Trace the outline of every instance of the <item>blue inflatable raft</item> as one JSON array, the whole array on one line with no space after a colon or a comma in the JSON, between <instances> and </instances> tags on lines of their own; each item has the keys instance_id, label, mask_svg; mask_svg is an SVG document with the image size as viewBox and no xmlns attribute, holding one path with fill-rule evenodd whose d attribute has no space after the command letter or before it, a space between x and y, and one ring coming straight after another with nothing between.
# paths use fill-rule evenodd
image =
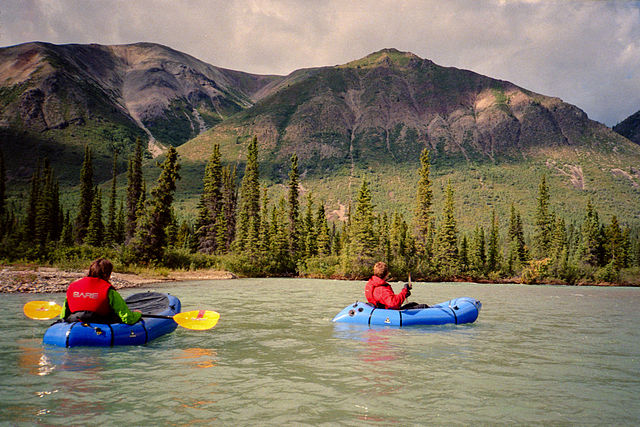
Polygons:
<instances>
[{"instance_id":1,"label":"blue inflatable raft","mask_svg":"<svg viewBox=\"0 0 640 427\"><path fill-rule=\"evenodd\" d=\"M395 326L428 325L461 324L474 322L477 318L482 305L480 301L467 297L462 297L437 304L424 309L411 309L401 310L379 309L368 303L358 302L345 308L333 318L333 322L337 322L370 325Z\"/></svg>"},{"instance_id":2,"label":"blue inflatable raft","mask_svg":"<svg viewBox=\"0 0 640 427\"><path fill-rule=\"evenodd\" d=\"M53 345L65 347L86 346L102 346L141 345L161 336L174 331L178 324L171 318L143 318L132 326L122 323L107 324L75 322L71 323L63 322L54 323L46 331L43 338L43 343ZM181 304L179 299L172 295L152 292L146 292L132 295L125 299L130 310L138 310L146 314L173 316L181 311Z\"/></svg>"}]
</instances>

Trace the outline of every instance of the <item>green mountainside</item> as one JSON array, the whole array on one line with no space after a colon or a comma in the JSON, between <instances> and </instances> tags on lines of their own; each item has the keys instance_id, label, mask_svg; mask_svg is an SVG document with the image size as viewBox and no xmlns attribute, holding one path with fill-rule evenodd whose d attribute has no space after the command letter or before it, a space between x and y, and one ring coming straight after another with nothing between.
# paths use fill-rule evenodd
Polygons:
<instances>
[{"instance_id":1,"label":"green mountainside","mask_svg":"<svg viewBox=\"0 0 640 427\"><path fill-rule=\"evenodd\" d=\"M430 148L436 213L441 213L444 187L452 181L461 230L488 224L492 207L504 221L513 202L522 212L526 224L532 222L538 183L544 174L550 187L552 208L571 221L580 221L589 198L607 221L613 213L626 225L640 226L640 146L590 118L581 110L556 98L537 94L510 83L465 70L441 66L411 54L388 48L343 65L298 70L287 76L260 76L218 68L166 47L148 43L120 46L78 45L56 46L40 42L0 49L0 143L7 165L9 195L18 201L39 156L51 159L69 207L76 196L84 144L89 144L95 153L96 177L106 188L110 176L113 151L120 151L120 169L123 173L136 138L149 140L147 180L156 179L156 156L168 145L177 146L182 168L176 196L176 211L182 218L193 217L201 193L204 168L214 144L220 144L223 163L244 167L248 142L258 136L261 180L268 186L272 202L284 194L291 154L298 154L303 195L311 191L316 201L325 201L330 218L343 219L363 179L369 183L377 211L401 211L409 220L412 216L420 153L424 147ZM124 186L125 176L119 177L119 185Z\"/></svg>"}]
</instances>

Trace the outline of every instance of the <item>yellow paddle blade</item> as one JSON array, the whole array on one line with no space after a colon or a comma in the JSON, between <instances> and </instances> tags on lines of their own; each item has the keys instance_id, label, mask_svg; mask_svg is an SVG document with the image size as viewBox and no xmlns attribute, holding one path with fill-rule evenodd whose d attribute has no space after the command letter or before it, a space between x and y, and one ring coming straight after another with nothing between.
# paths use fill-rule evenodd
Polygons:
<instances>
[{"instance_id":1,"label":"yellow paddle blade","mask_svg":"<svg viewBox=\"0 0 640 427\"><path fill-rule=\"evenodd\" d=\"M43 320L47 320L52 319L59 316L62 310L62 307L56 303L51 301L30 301L24 305L23 310L25 315L32 319Z\"/></svg>"},{"instance_id":2,"label":"yellow paddle blade","mask_svg":"<svg viewBox=\"0 0 640 427\"><path fill-rule=\"evenodd\" d=\"M212 328L216 325L220 317L220 314L214 311L204 310L196 310L179 313L173 316L174 321L179 325L185 328L195 330L204 330Z\"/></svg>"}]
</instances>

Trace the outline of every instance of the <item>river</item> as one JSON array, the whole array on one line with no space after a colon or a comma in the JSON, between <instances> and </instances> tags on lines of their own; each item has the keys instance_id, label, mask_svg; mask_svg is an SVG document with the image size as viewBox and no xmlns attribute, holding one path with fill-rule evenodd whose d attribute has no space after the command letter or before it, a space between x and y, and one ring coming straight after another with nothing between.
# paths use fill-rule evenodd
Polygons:
<instances>
[{"instance_id":1,"label":"river","mask_svg":"<svg viewBox=\"0 0 640 427\"><path fill-rule=\"evenodd\" d=\"M53 348L40 343L48 322L30 320L22 314L22 304L35 299L52 299L62 304L63 294L4 294L0 296L0 412L0 425L354 425L639 425L640 417L640 288L609 288L443 283L415 283L411 301L437 303L461 296L475 297L484 304L475 324L430 327L374 328L341 325L330 322L334 315L345 306L363 298L364 282L296 279L241 279L167 283L143 289L169 292L181 298L183 310L210 309L222 314L218 326L208 331L193 331L179 327L175 332L143 346L122 348ZM139 290L127 289L121 292L125 297Z\"/></svg>"}]
</instances>

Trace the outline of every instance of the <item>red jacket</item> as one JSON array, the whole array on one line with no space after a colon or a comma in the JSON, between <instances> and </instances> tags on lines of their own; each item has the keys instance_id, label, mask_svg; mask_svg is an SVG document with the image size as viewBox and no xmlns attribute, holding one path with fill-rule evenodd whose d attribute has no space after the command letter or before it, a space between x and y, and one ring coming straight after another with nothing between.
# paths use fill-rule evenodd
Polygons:
<instances>
[{"instance_id":1,"label":"red jacket","mask_svg":"<svg viewBox=\"0 0 640 427\"><path fill-rule=\"evenodd\" d=\"M368 302L375 305L379 308L394 309L399 309L407 297L407 289L403 288L400 293L396 295L390 285L384 280L376 276L372 276L367 283L365 289L365 295Z\"/></svg>"},{"instance_id":2,"label":"red jacket","mask_svg":"<svg viewBox=\"0 0 640 427\"><path fill-rule=\"evenodd\" d=\"M70 313L81 311L90 311L105 316L109 315L112 311L109 301L108 292L112 285L102 279L93 277L86 277L70 284L67 290L67 303Z\"/></svg>"}]
</instances>

